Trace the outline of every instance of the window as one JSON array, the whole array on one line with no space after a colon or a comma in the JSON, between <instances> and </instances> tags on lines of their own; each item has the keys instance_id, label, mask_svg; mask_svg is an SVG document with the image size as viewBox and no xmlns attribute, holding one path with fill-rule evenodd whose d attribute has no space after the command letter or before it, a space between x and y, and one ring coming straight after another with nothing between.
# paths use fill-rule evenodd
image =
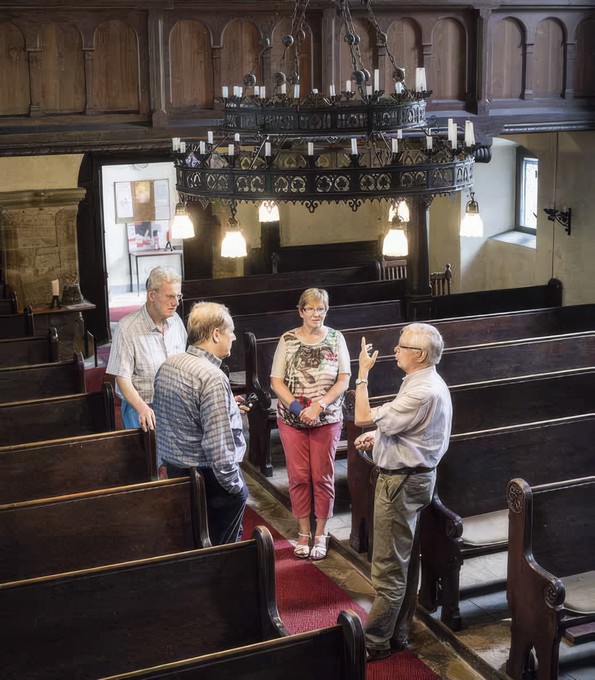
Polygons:
<instances>
[{"instance_id":1,"label":"window","mask_svg":"<svg viewBox=\"0 0 595 680\"><path fill-rule=\"evenodd\" d=\"M516 215L516 224L515 229L526 233L536 234L537 216L538 178L538 159L530 153L524 147L520 146L517 149Z\"/></svg>"}]
</instances>

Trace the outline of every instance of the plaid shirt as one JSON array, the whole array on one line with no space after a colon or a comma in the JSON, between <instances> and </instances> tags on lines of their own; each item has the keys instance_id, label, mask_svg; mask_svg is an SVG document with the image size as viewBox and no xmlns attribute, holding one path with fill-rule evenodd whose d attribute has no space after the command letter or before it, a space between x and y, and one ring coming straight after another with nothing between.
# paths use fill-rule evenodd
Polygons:
<instances>
[{"instance_id":1,"label":"plaid shirt","mask_svg":"<svg viewBox=\"0 0 595 680\"><path fill-rule=\"evenodd\" d=\"M192 346L185 352L168 358L157 372L153 405L156 416L156 432L158 465L168 462L183 469L193 466L212 469L220 485L232 495L241 492L244 485L239 469L239 463L243 459L246 447L240 411L232 393L228 378L220 368L222 361L203 349Z\"/></svg>"},{"instance_id":2,"label":"plaid shirt","mask_svg":"<svg viewBox=\"0 0 595 680\"><path fill-rule=\"evenodd\" d=\"M187 336L184 324L179 315L175 314L164 322L168 329L163 333L151 318L145 304L140 309L125 316L118 324L114 334L106 373L130 379L142 399L148 404L153 403L153 382L158 369L168 356L185 351ZM122 396L118 389L118 395Z\"/></svg>"}]
</instances>

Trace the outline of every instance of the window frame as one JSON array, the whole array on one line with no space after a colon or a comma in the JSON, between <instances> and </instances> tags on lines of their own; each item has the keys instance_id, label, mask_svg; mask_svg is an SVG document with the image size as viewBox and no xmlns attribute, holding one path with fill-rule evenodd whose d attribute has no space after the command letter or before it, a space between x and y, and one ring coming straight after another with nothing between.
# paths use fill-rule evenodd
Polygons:
<instances>
[{"instance_id":1,"label":"window frame","mask_svg":"<svg viewBox=\"0 0 595 680\"><path fill-rule=\"evenodd\" d=\"M539 161L537 157L522 146L518 146L516 150L516 184L515 207L515 231L529 234L536 235L536 227L530 227L522 223L522 216L525 211L525 174L527 165L527 161L531 161L531 165L535 164L539 173ZM536 196L535 214L537 214L537 206L538 200Z\"/></svg>"}]
</instances>

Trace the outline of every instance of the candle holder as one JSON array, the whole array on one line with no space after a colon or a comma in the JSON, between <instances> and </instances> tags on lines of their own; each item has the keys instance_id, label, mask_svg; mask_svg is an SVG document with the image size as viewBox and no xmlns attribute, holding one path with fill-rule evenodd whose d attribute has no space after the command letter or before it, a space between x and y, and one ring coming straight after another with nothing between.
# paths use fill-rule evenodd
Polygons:
<instances>
[{"instance_id":1,"label":"candle holder","mask_svg":"<svg viewBox=\"0 0 595 680\"><path fill-rule=\"evenodd\" d=\"M53 295L50 303L49 306L50 309L60 308L61 307L59 295Z\"/></svg>"}]
</instances>

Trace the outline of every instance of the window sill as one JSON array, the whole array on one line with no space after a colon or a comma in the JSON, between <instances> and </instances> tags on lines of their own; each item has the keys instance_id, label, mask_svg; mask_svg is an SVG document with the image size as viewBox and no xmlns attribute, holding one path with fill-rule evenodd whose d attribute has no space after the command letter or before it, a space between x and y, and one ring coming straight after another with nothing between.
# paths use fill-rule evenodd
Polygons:
<instances>
[{"instance_id":1,"label":"window sill","mask_svg":"<svg viewBox=\"0 0 595 680\"><path fill-rule=\"evenodd\" d=\"M536 249L536 235L526 233L518 231L514 231L510 230L490 237L491 240L518 245L525 247Z\"/></svg>"}]
</instances>

